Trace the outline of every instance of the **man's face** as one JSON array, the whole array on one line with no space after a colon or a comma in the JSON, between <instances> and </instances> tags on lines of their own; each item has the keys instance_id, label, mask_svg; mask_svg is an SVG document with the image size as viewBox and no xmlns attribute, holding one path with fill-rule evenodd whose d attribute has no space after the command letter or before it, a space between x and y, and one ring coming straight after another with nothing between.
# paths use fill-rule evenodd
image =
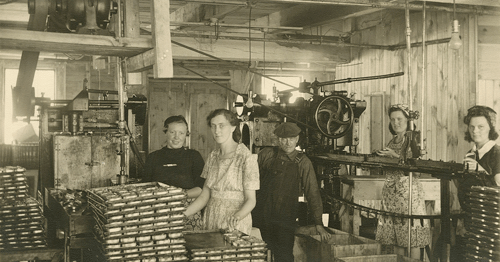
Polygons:
<instances>
[{"instance_id":1,"label":"man's face","mask_svg":"<svg viewBox=\"0 0 500 262\"><path fill-rule=\"evenodd\" d=\"M283 138L279 137L279 143L280 147L284 152L288 154L294 151L296 146L299 139L299 136L295 136L297 137Z\"/></svg>"}]
</instances>

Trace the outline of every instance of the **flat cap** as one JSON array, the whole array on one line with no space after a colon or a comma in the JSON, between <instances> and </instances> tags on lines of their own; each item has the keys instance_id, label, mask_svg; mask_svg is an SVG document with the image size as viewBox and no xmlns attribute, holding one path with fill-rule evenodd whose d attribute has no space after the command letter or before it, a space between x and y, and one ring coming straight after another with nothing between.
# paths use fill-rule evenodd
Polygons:
<instances>
[{"instance_id":1,"label":"flat cap","mask_svg":"<svg viewBox=\"0 0 500 262\"><path fill-rule=\"evenodd\" d=\"M279 137L284 138L294 137L298 136L301 131L301 129L294 123L286 122L279 124L274 131L274 134Z\"/></svg>"}]
</instances>

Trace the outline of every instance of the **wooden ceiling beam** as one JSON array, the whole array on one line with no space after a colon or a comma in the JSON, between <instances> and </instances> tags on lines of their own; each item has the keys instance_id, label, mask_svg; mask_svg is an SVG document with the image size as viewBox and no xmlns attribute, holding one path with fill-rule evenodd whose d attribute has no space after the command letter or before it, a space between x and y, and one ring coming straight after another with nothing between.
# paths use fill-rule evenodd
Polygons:
<instances>
[{"instance_id":1,"label":"wooden ceiling beam","mask_svg":"<svg viewBox=\"0 0 500 262\"><path fill-rule=\"evenodd\" d=\"M182 22L198 22L203 21L204 17L204 12L203 7L201 4L193 3L188 3L183 6L174 11L175 12L170 13L171 21Z\"/></svg>"},{"instance_id":2,"label":"wooden ceiling beam","mask_svg":"<svg viewBox=\"0 0 500 262\"><path fill-rule=\"evenodd\" d=\"M73 34L20 30L4 29L0 29L0 49L13 50L19 50L36 51L54 53L113 56L128 57L137 55L153 48L151 37L131 38L122 38L118 39L108 36Z\"/></svg>"}]
</instances>

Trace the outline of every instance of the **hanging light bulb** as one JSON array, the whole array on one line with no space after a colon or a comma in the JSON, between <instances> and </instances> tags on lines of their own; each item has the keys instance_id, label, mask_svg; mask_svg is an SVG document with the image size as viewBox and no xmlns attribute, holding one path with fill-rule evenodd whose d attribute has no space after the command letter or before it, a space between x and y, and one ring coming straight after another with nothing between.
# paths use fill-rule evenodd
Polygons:
<instances>
[{"instance_id":1,"label":"hanging light bulb","mask_svg":"<svg viewBox=\"0 0 500 262\"><path fill-rule=\"evenodd\" d=\"M462 41L460 35L459 28L459 24L458 20L453 20L452 32L450 42L449 41L449 46L450 48L455 50L460 49L462 45Z\"/></svg>"},{"instance_id":2,"label":"hanging light bulb","mask_svg":"<svg viewBox=\"0 0 500 262\"><path fill-rule=\"evenodd\" d=\"M252 108L254 106L253 99L253 95L252 93L254 92L250 91L249 92L248 99L246 103L246 107L248 108Z\"/></svg>"},{"instance_id":3,"label":"hanging light bulb","mask_svg":"<svg viewBox=\"0 0 500 262\"><path fill-rule=\"evenodd\" d=\"M457 50L461 48L462 44L462 42L459 33L459 23L457 19L455 17L455 8L456 8L455 4L455 0L453 2L453 21L451 38L449 43L449 47L452 49Z\"/></svg>"}]
</instances>

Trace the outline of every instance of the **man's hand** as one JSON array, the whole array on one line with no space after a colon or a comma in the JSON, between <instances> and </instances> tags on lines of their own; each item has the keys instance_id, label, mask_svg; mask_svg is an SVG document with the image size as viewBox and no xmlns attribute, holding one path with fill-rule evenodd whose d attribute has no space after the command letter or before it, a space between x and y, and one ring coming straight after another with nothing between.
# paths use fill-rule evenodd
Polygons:
<instances>
[{"instance_id":1,"label":"man's hand","mask_svg":"<svg viewBox=\"0 0 500 262\"><path fill-rule=\"evenodd\" d=\"M331 234L327 232L323 226L321 225L316 225L316 229L319 234L320 234L321 238L322 241L326 241L330 239L331 238Z\"/></svg>"}]
</instances>

